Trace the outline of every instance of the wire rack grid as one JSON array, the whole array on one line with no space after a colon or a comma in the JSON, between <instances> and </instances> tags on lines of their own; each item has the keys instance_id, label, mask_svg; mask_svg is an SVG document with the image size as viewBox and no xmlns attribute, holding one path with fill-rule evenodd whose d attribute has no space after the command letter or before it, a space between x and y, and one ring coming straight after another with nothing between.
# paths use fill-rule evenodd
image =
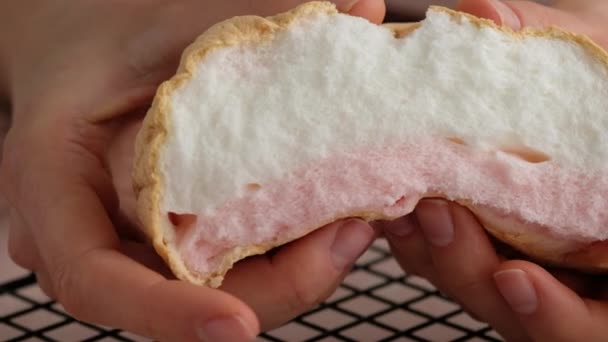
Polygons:
<instances>
[{"instance_id":1,"label":"wire rack grid","mask_svg":"<svg viewBox=\"0 0 608 342\"><path fill-rule=\"evenodd\" d=\"M488 326L471 318L455 303L441 294L427 281L417 276L404 274L390 254L385 240L379 238L357 262L354 268L334 294L320 305L279 328L260 335L257 341L401 341L501 341L501 337ZM149 341L149 339L109 327L98 326L75 320L66 313L61 306L44 295L37 285L35 277L30 274L0 285L0 341Z\"/></svg>"}]
</instances>

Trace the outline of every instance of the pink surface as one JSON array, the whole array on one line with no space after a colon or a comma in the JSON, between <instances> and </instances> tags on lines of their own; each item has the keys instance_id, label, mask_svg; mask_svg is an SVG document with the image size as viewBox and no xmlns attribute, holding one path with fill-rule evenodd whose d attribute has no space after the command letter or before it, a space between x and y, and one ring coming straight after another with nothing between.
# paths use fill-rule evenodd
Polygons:
<instances>
[{"instance_id":1,"label":"pink surface","mask_svg":"<svg viewBox=\"0 0 608 342\"><path fill-rule=\"evenodd\" d=\"M532 163L510 153L477 150L446 139L420 139L409 144L387 145L369 150L345 151L296 170L283 179L253 187L246 195L224 204L211 216L199 216L195 224L178 232L178 248L189 266L201 272L212 271L222 254L237 246L263 244L273 240L282 243L304 235L307 229L314 228L339 218L374 212L390 217L397 217L409 213L420 198L441 194L450 199L468 199L477 205L496 208L524 221L550 227L553 236L586 242L602 239L607 235L602 229L608 222L608 212L600 209L608 207L605 199L595 194L608 193L607 180L599 173L585 172L550 161Z\"/></svg>"}]
</instances>

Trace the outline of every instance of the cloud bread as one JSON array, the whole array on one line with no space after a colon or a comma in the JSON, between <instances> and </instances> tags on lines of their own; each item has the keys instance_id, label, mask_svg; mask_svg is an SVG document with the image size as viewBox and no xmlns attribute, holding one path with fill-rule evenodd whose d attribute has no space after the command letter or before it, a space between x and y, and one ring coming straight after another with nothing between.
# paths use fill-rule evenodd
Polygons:
<instances>
[{"instance_id":1,"label":"cloud bread","mask_svg":"<svg viewBox=\"0 0 608 342\"><path fill-rule=\"evenodd\" d=\"M218 24L200 36L184 53L176 75L161 85L138 135L133 176L139 217L156 249L179 278L216 288L234 262L296 239L340 218L391 219L410 213L422 197L440 197L460 202L473 210L490 233L532 257L547 263L595 271L608 267L608 256L602 245L608 234L608 129L608 55L586 38L555 29L516 32L465 14L433 6L424 21L415 25L376 26L366 20L338 13L331 3L311 2L274 17L237 17Z\"/></svg>"}]
</instances>

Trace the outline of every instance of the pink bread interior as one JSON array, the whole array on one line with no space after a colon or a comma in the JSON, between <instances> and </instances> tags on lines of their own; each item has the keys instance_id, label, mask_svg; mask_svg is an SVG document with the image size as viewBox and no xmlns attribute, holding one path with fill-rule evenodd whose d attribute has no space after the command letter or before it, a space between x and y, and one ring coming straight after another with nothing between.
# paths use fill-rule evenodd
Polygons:
<instances>
[{"instance_id":1,"label":"pink bread interior","mask_svg":"<svg viewBox=\"0 0 608 342\"><path fill-rule=\"evenodd\" d=\"M313 2L273 18L239 17L217 25L201 36L185 53L178 74L160 88L138 138L134 176L138 198L138 213L157 249L179 278L216 287L234 262L298 238L326 224L341 218L392 219L410 213L422 197L443 197L471 207L491 234L529 255L545 262L584 269L605 269L608 259L600 242L608 238L608 113L608 56L586 38L555 30L515 33L479 19L440 8L432 8L421 25L401 38L392 28L374 25L362 19L337 13L332 4Z\"/></svg>"}]
</instances>

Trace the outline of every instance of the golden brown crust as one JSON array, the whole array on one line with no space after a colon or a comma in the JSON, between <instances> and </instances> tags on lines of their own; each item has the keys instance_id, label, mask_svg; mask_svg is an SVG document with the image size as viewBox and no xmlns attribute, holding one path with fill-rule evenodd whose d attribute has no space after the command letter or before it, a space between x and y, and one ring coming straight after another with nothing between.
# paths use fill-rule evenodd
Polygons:
<instances>
[{"instance_id":1,"label":"golden brown crust","mask_svg":"<svg viewBox=\"0 0 608 342\"><path fill-rule=\"evenodd\" d=\"M386 23L381 26L388 28L394 32L394 36L398 39L406 36L417 29L421 26L421 23L417 22L412 22L414 23Z\"/></svg>"},{"instance_id":2,"label":"golden brown crust","mask_svg":"<svg viewBox=\"0 0 608 342\"><path fill-rule=\"evenodd\" d=\"M486 231L487 231L496 238L533 259L551 265L563 264L563 255L556 255L539 246L550 244L554 246L561 240L549 241L548 236L542 233L542 227L534 227L534 224L527 224L514 217L506 217L498 215L493 211L486 208L481 208L464 201L459 203L468 208L475 215ZM563 240L561 248L577 248L580 246L576 242ZM512 229L506 230L502 227L519 228L524 229ZM522 228L527 226L529 228Z\"/></svg>"},{"instance_id":3,"label":"golden brown crust","mask_svg":"<svg viewBox=\"0 0 608 342\"><path fill-rule=\"evenodd\" d=\"M550 235L541 233L535 225L522 222L514 217L501 217L486 208L481 208L465 203L461 203L474 213L486 231L499 240L525 255L529 259L543 265L564 268L574 269L588 273L608 273L608 242L585 243L555 238L551 240ZM501 227L521 228L506 230ZM531 229L520 229L529 225ZM555 250L564 251L556 255Z\"/></svg>"},{"instance_id":4,"label":"golden brown crust","mask_svg":"<svg viewBox=\"0 0 608 342\"><path fill-rule=\"evenodd\" d=\"M601 47L588 37L584 35L566 31L558 27L552 26L543 28L531 27L526 27L518 31L516 31L506 26L500 26L491 20L483 18L479 18L467 13L455 11L447 8L436 6L431 6L432 9L450 14L454 18L459 19L466 18L479 28L493 28L503 32L511 36L519 39L523 39L531 37L554 39L575 43L585 49L589 53L603 63L608 67L608 52Z\"/></svg>"},{"instance_id":5,"label":"golden brown crust","mask_svg":"<svg viewBox=\"0 0 608 342\"><path fill-rule=\"evenodd\" d=\"M274 17L264 18L253 16L236 17L217 24L201 35L184 51L177 74L160 86L136 140L133 176L134 189L137 200L137 214L147 234L150 238L157 252L167 263L177 277L195 283L217 286L223 275L200 275L189 271L177 253L168 246L167 236L171 233L163 231L160 203L162 198L163 180L158 164L162 146L171 129L170 122L167 118L170 114L170 98L173 91L190 79L200 61L215 50L247 42L258 43L271 40L277 32L283 30L295 20L313 13L330 15L338 13L334 5L322 2L311 2ZM270 249L252 246L242 250L244 256ZM230 255L228 259L236 259L237 255Z\"/></svg>"},{"instance_id":6,"label":"golden brown crust","mask_svg":"<svg viewBox=\"0 0 608 342\"><path fill-rule=\"evenodd\" d=\"M171 113L170 102L171 94L181 85L189 80L200 62L210 53L218 49L245 43L260 43L271 40L274 36L299 18L312 14L334 15L338 13L334 5L327 2L308 2L288 12L267 18L249 16L233 18L213 26L184 51L177 74L159 87L157 94L144 122L136 142L135 164L133 174L134 188L137 198L137 213L158 254L165 260L177 277L198 284L218 287L224 275L234 262L248 256L263 253L276 246L278 242L255 246L241 246L230 251L222 258L220 271L211 274L199 274L189 271L175 249L170 246L172 233L163 222L168 220L161 216L160 203L163 197L163 176L159 168L161 149L172 128L168 117ZM517 32L505 27L499 27L491 21L444 8L434 7L435 10L444 11L457 20L466 18L479 27L493 27L517 38L536 37L559 39L578 44L608 66L608 54L588 38L554 28L543 29L529 28ZM518 237L505 235L491 220L484 220L488 230L498 238L527 253L533 252L534 243ZM386 26L392 30L397 38L401 38L416 30L420 26L419 22L408 24L390 24ZM357 214L342 215L329 222L321 222L319 226L348 217L360 217L367 220L386 219L395 219L370 212ZM554 261L552 255L538 255L548 261ZM311 232L319 227L311 227L302 233ZM474 211L474 206L468 206Z\"/></svg>"}]
</instances>

